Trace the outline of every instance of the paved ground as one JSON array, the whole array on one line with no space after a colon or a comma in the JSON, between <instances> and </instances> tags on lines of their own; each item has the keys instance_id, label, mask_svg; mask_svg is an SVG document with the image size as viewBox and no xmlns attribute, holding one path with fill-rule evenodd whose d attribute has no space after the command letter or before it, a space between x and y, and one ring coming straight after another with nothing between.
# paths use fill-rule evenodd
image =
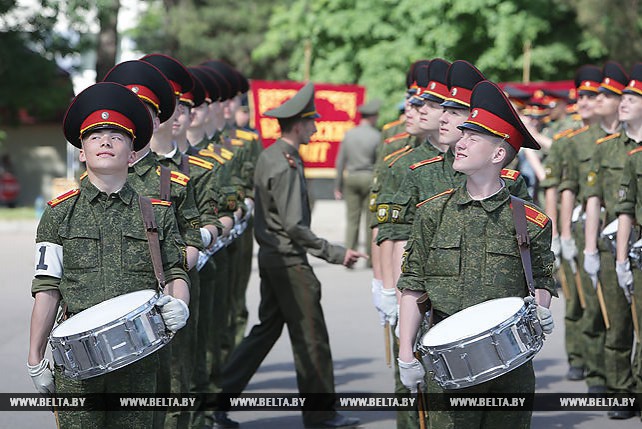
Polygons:
<instances>
[{"instance_id":1,"label":"paved ground","mask_svg":"<svg viewBox=\"0 0 642 429\"><path fill-rule=\"evenodd\" d=\"M370 298L370 271L362 267L349 270L312 258L313 266L323 285L323 303L330 336L335 368L336 387L338 392L391 392L393 383L392 372L385 364L382 330L379 326ZM30 281L33 271L35 222L17 222L0 224L0 266L3 296L0 317L0 361L3 365L0 386L1 392L34 392L25 367L28 344L28 332L32 299L29 292ZM557 326L534 361L537 377L537 392L585 392L585 385L580 382L568 382L563 377L567 368L563 343L563 299L555 299L552 306ZM247 392L296 392L295 372L287 332L281 338L249 385ZM537 429L560 428L593 429L607 427L632 428L641 426L638 419L616 422L607 419L603 412L538 412L533 415L532 427ZM331 201L317 201L313 217L313 229L319 235L337 242L342 241L345 222L343 203ZM298 412L238 412L231 415L239 420L244 428L302 428L302 423ZM0 416L0 428L55 428L52 415L47 412L2 412ZM394 428L394 412L361 412L345 413L362 418L362 427L374 429ZM255 266L248 293L248 302L252 323L256 321L256 310L258 306L258 277Z\"/></svg>"}]
</instances>

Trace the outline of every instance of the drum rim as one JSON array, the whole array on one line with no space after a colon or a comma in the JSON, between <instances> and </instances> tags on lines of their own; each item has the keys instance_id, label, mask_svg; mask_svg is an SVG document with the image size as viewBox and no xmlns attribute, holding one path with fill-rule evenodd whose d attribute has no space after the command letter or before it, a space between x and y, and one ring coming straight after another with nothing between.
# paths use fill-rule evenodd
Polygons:
<instances>
[{"instance_id":1,"label":"drum rim","mask_svg":"<svg viewBox=\"0 0 642 429\"><path fill-rule=\"evenodd\" d=\"M65 336L54 336L55 331L67 321L64 321L57 325L51 332L49 336L49 342L61 342L61 340L68 341L73 340L87 336L89 334L96 334L101 332L120 323L123 319L127 319L131 316L140 314L142 309L151 308L160 297L160 293L152 289L140 289L142 290L127 293L108 299L110 300L119 298L124 296L143 291L153 291L154 293L150 298L131 311L107 323L85 331ZM71 317L74 317L93 308L92 306ZM109 300L105 300L95 305L101 304Z\"/></svg>"}]
</instances>

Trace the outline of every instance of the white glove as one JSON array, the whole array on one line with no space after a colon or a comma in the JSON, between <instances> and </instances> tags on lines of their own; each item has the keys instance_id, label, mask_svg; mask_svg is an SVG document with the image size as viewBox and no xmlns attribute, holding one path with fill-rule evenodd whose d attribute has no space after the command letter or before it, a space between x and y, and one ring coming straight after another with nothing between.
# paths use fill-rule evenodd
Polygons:
<instances>
[{"instance_id":1,"label":"white glove","mask_svg":"<svg viewBox=\"0 0 642 429\"><path fill-rule=\"evenodd\" d=\"M250 198L245 197L244 202L247 208L247 213L249 214L253 213L254 208L255 204L253 200Z\"/></svg>"},{"instance_id":2,"label":"white glove","mask_svg":"<svg viewBox=\"0 0 642 429\"><path fill-rule=\"evenodd\" d=\"M584 269L587 274L592 275L597 275L600 269L600 261L599 252L597 250L591 253L584 251Z\"/></svg>"},{"instance_id":3,"label":"white glove","mask_svg":"<svg viewBox=\"0 0 642 429\"><path fill-rule=\"evenodd\" d=\"M383 327L386 319L385 314L381 309L381 293L383 288L383 284L382 280L372 278L372 286L371 288L373 304L378 313L380 319L380 323Z\"/></svg>"},{"instance_id":4,"label":"white glove","mask_svg":"<svg viewBox=\"0 0 642 429\"><path fill-rule=\"evenodd\" d=\"M561 254L564 259L569 262L574 261L578 254L578 250L575 242L573 238L568 239L561 239Z\"/></svg>"},{"instance_id":5,"label":"white glove","mask_svg":"<svg viewBox=\"0 0 642 429\"><path fill-rule=\"evenodd\" d=\"M623 291L626 298L629 304L631 304L631 295L633 291L633 275L631 269L629 259L625 262L616 262L616 272L619 286Z\"/></svg>"},{"instance_id":6,"label":"white glove","mask_svg":"<svg viewBox=\"0 0 642 429\"><path fill-rule=\"evenodd\" d=\"M398 363L400 379L403 385L412 393L416 393L418 383L422 391L425 386L425 370L422 364L416 359L409 363L403 361L398 358Z\"/></svg>"},{"instance_id":7,"label":"white glove","mask_svg":"<svg viewBox=\"0 0 642 429\"><path fill-rule=\"evenodd\" d=\"M554 326L554 322L552 314L550 310L536 303L535 298L529 295L523 299L525 303L530 306L537 306L536 310L536 314L538 318L543 331L546 335L552 333Z\"/></svg>"},{"instance_id":8,"label":"white glove","mask_svg":"<svg viewBox=\"0 0 642 429\"><path fill-rule=\"evenodd\" d=\"M561 245L560 238L561 237L557 236L552 238L551 247L551 251L553 252L555 259L555 269L558 269L561 264L560 258L561 252Z\"/></svg>"},{"instance_id":9,"label":"white glove","mask_svg":"<svg viewBox=\"0 0 642 429\"><path fill-rule=\"evenodd\" d=\"M382 287L381 294L380 311L384 312L385 321L388 321L391 326L395 325L397 321L397 308L398 308L397 304L396 289L394 288L387 289Z\"/></svg>"},{"instance_id":10,"label":"white glove","mask_svg":"<svg viewBox=\"0 0 642 429\"><path fill-rule=\"evenodd\" d=\"M205 248L208 248L212 242L212 237L213 239L211 232L205 228L200 227L200 232L203 244Z\"/></svg>"},{"instance_id":11,"label":"white glove","mask_svg":"<svg viewBox=\"0 0 642 429\"><path fill-rule=\"evenodd\" d=\"M27 364L28 371L38 392L44 395L50 395L55 393L55 386L53 374L50 368L48 359L43 358L39 364L32 366Z\"/></svg>"},{"instance_id":12,"label":"white glove","mask_svg":"<svg viewBox=\"0 0 642 429\"><path fill-rule=\"evenodd\" d=\"M189 310L187 304L180 299L175 298L169 295L164 295L156 302L156 306L160 307L160 312L168 330L175 332L184 327L186 324L189 317Z\"/></svg>"}]
</instances>

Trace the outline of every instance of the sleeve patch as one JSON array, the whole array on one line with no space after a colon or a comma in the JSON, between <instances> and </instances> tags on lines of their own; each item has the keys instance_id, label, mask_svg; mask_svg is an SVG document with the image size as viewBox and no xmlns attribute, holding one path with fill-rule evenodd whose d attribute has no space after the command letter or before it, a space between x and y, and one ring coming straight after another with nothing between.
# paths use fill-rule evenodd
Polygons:
<instances>
[{"instance_id":1,"label":"sleeve patch","mask_svg":"<svg viewBox=\"0 0 642 429\"><path fill-rule=\"evenodd\" d=\"M63 262L63 249L61 245L49 242L41 242L36 243L35 254L35 275L45 275L60 279L62 277L63 269L62 260Z\"/></svg>"},{"instance_id":2,"label":"sleeve patch","mask_svg":"<svg viewBox=\"0 0 642 429\"><path fill-rule=\"evenodd\" d=\"M527 220L537 225L542 228L545 227L549 220L548 216L531 206L524 204L525 212Z\"/></svg>"},{"instance_id":3,"label":"sleeve patch","mask_svg":"<svg viewBox=\"0 0 642 429\"><path fill-rule=\"evenodd\" d=\"M438 161L442 161L444 158L440 155L435 157L421 161L417 162L418 163L413 164L409 167L411 170L415 170L415 169L425 165L431 164Z\"/></svg>"},{"instance_id":4,"label":"sleeve patch","mask_svg":"<svg viewBox=\"0 0 642 429\"><path fill-rule=\"evenodd\" d=\"M77 189L75 189L67 192L51 200L47 203L50 207L54 207L64 201L79 194L81 190Z\"/></svg>"}]
</instances>

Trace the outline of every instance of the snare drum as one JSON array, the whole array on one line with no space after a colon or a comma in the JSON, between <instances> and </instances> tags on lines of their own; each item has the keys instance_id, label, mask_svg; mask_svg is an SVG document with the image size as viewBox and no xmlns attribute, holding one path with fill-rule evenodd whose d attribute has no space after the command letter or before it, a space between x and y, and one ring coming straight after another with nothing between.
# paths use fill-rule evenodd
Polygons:
<instances>
[{"instance_id":1,"label":"snare drum","mask_svg":"<svg viewBox=\"0 0 642 429\"><path fill-rule=\"evenodd\" d=\"M81 380L105 374L137 361L161 348L170 341L171 335L167 330L161 315L154 303L161 297L155 290L141 290L104 301L73 316L56 327L52 332L49 339L55 364L61 366L64 374L72 379Z\"/></svg>"},{"instance_id":2,"label":"snare drum","mask_svg":"<svg viewBox=\"0 0 642 429\"><path fill-rule=\"evenodd\" d=\"M618 219L615 220L606 225L602 231L601 236L611 252L614 254L616 253L616 242L617 234L619 223Z\"/></svg>"},{"instance_id":3,"label":"snare drum","mask_svg":"<svg viewBox=\"0 0 642 429\"><path fill-rule=\"evenodd\" d=\"M516 368L530 360L542 348L544 336L534 306L528 307L520 297L510 297L487 301L467 308L454 314L431 328L421 339L418 348L428 371L432 371L437 382L443 389L458 389L473 386L496 378Z\"/></svg>"}]
</instances>

